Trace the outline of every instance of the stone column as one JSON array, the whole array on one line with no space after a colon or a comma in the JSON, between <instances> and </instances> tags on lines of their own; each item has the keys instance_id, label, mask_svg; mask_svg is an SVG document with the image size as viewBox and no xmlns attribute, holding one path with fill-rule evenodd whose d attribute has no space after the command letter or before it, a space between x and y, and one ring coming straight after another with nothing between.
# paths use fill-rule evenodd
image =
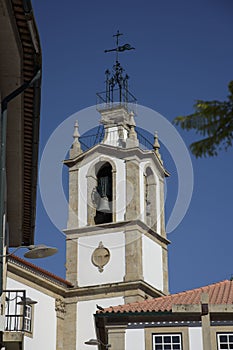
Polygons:
<instances>
[{"instance_id":1,"label":"stone column","mask_svg":"<svg viewBox=\"0 0 233 350\"><path fill-rule=\"evenodd\" d=\"M125 335L126 327L128 326L116 326L108 329L108 344L112 345L111 346L111 350L125 350Z\"/></svg>"},{"instance_id":2,"label":"stone column","mask_svg":"<svg viewBox=\"0 0 233 350\"><path fill-rule=\"evenodd\" d=\"M63 349L72 350L76 350L77 329L77 298L69 298L66 302L66 310L64 322L64 330L63 345Z\"/></svg>"},{"instance_id":3,"label":"stone column","mask_svg":"<svg viewBox=\"0 0 233 350\"><path fill-rule=\"evenodd\" d=\"M201 310L202 308L201 314L202 332L203 346L203 350L211 350L211 341L210 322L209 304L209 298L208 293L202 293L201 298Z\"/></svg>"},{"instance_id":4,"label":"stone column","mask_svg":"<svg viewBox=\"0 0 233 350\"><path fill-rule=\"evenodd\" d=\"M63 350L63 341L64 327L65 309L65 303L63 299L61 298L56 298L55 303L55 308L57 320L56 333L56 350Z\"/></svg>"}]
</instances>

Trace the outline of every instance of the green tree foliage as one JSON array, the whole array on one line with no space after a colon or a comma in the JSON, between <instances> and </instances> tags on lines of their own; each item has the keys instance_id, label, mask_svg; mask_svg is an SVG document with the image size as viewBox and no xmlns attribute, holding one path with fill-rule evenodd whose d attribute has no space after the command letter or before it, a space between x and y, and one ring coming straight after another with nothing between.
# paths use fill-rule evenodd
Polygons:
<instances>
[{"instance_id":1,"label":"green tree foliage","mask_svg":"<svg viewBox=\"0 0 233 350\"><path fill-rule=\"evenodd\" d=\"M233 81L231 81L228 86L230 93L227 100L222 102L216 100L208 101L197 100L194 106L195 113L185 116L178 116L173 121L175 125L179 125L182 129L187 130L193 129L204 138L190 145L191 152L197 157L208 156L216 156L220 150L224 149L226 150L232 146L233 138Z\"/></svg>"}]
</instances>

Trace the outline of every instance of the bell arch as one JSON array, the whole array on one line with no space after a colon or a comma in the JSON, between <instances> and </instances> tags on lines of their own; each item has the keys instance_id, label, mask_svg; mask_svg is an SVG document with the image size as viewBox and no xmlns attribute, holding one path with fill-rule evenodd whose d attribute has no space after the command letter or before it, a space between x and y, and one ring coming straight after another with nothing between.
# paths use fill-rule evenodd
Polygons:
<instances>
[{"instance_id":1,"label":"bell arch","mask_svg":"<svg viewBox=\"0 0 233 350\"><path fill-rule=\"evenodd\" d=\"M114 162L110 159L106 157L102 157L91 165L86 175L87 179L87 225L94 225L112 222L116 221L115 205L116 193L116 166Z\"/></svg>"}]
</instances>

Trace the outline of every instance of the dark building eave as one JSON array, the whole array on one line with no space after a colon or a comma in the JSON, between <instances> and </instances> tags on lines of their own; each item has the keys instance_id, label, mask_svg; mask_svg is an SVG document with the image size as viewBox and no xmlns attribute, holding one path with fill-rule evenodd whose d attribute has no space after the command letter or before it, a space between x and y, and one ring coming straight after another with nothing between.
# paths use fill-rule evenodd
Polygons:
<instances>
[{"instance_id":1,"label":"dark building eave","mask_svg":"<svg viewBox=\"0 0 233 350\"><path fill-rule=\"evenodd\" d=\"M10 231L10 246L16 246L20 244L28 245L34 243L35 214L36 212L36 192L37 184L38 162L39 129L40 119L41 85L41 78L34 86L25 90L23 94L23 109L22 113L23 123L23 186L22 190L23 196L23 205L22 233L21 237L15 237L14 233ZM13 15L18 32L22 51L22 73L23 81L30 81L35 75L38 70L41 70L41 51L39 37L30 1L20 0L12 0L12 5Z\"/></svg>"}]
</instances>

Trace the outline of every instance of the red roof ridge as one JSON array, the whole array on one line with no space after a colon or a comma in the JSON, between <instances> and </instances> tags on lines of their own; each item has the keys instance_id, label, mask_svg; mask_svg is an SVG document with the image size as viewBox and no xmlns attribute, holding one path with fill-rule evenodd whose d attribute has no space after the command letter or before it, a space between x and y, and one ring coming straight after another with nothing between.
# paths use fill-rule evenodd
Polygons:
<instances>
[{"instance_id":1,"label":"red roof ridge","mask_svg":"<svg viewBox=\"0 0 233 350\"><path fill-rule=\"evenodd\" d=\"M64 284L68 287L73 287L73 284L67 280L52 273L40 267L25 260L18 256L12 254L10 257L14 263L14 261L15 261L27 266L34 270L56 280L56 281L60 282Z\"/></svg>"}]
</instances>

